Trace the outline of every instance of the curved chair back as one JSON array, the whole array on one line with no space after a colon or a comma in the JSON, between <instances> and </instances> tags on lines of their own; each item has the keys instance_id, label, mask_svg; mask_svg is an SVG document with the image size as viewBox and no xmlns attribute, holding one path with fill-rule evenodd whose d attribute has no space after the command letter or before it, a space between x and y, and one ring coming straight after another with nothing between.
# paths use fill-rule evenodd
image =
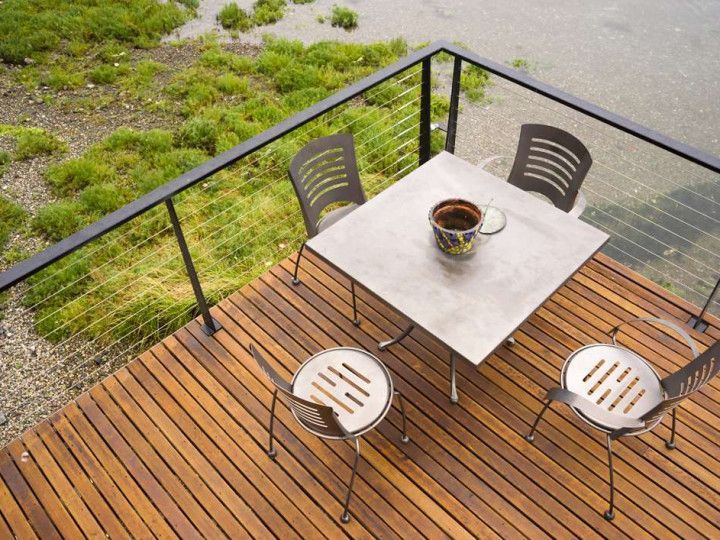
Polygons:
<instances>
[{"instance_id":1,"label":"curved chair back","mask_svg":"<svg viewBox=\"0 0 720 540\"><path fill-rule=\"evenodd\" d=\"M331 407L297 397L292 392L292 388L272 367L256 348L251 343L250 351L261 369L274 385L279 393L285 397L291 410L304 428L313 433L324 437L345 438L351 436L340 423Z\"/></svg>"},{"instance_id":2,"label":"curved chair back","mask_svg":"<svg viewBox=\"0 0 720 540\"><path fill-rule=\"evenodd\" d=\"M701 354L682 368L662 380L662 385L666 392L666 397L663 401L643 415L640 419L647 424L654 421L680 404L684 400L707 384L720 370L720 341L718 341Z\"/></svg>"},{"instance_id":3,"label":"curved chair back","mask_svg":"<svg viewBox=\"0 0 720 540\"><path fill-rule=\"evenodd\" d=\"M294 157L290 165L289 174L300 204L308 236L312 237L318 234L318 226L322 211L331 204L339 202L350 202L360 205L367 201L360 180L354 148L353 138L351 134L337 134L312 140Z\"/></svg>"},{"instance_id":4,"label":"curved chair back","mask_svg":"<svg viewBox=\"0 0 720 540\"><path fill-rule=\"evenodd\" d=\"M556 127L538 124L526 124L521 127L521 133L515 158L508 182L525 191L536 192L545 196L558 208L567 212L572 209L580 187L592 163L592 159L586 147L573 135Z\"/></svg>"}]
</instances>

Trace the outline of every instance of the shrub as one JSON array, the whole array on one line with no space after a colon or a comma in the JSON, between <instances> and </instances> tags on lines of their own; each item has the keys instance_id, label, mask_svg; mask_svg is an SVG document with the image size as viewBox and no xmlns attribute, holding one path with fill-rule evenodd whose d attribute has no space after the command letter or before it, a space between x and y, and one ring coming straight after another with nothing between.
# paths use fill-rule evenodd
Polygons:
<instances>
[{"instance_id":1,"label":"shrub","mask_svg":"<svg viewBox=\"0 0 720 540\"><path fill-rule=\"evenodd\" d=\"M82 73L76 71L70 72L60 67L50 68L49 73L44 74L41 79L44 84L56 90L65 90L78 88L84 84L85 80Z\"/></svg>"},{"instance_id":2,"label":"shrub","mask_svg":"<svg viewBox=\"0 0 720 540\"><path fill-rule=\"evenodd\" d=\"M113 65L103 64L91 70L89 76L91 81L97 84L111 84L118 78L118 70Z\"/></svg>"},{"instance_id":3,"label":"shrub","mask_svg":"<svg viewBox=\"0 0 720 540\"><path fill-rule=\"evenodd\" d=\"M44 235L49 239L53 241L59 241L68 236L81 229L85 223L83 215L83 206L80 202L67 200L51 204L41 209L38 213L33 223L33 228Z\"/></svg>"},{"instance_id":4,"label":"shrub","mask_svg":"<svg viewBox=\"0 0 720 540\"><path fill-rule=\"evenodd\" d=\"M32 158L41 155L49 155L66 151L67 145L61 140L41 128L18 126L4 124L0 124L0 136L8 136L12 137L16 140L15 159L22 160ZM0 160L0 170L3 165L1 158Z\"/></svg>"},{"instance_id":5,"label":"shrub","mask_svg":"<svg viewBox=\"0 0 720 540\"><path fill-rule=\"evenodd\" d=\"M215 150L216 141L219 134L216 123L208 119L201 117L193 117L182 125L177 133L177 141L179 144L187 147L204 149L212 154Z\"/></svg>"},{"instance_id":6,"label":"shrub","mask_svg":"<svg viewBox=\"0 0 720 540\"><path fill-rule=\"evenodd\" d=\"M1 196L0 197L0 249L4 247L11 233L18 229L22 225L26 215L23 209L17 205Z\"/></svg>"},{"instance_id":7,"label":"shrub","mask_svg":"<svg viewBox=\"0 0 720 540\"><path fill-rule=\"evenodd\" d=\"M520 58L514 58L510 63L511 66L516 69L528 72L530 68L530 64L529 63L526 59Z\"/></svg>"},{"instance_id":8,"label":"shrub","mask_svg":"<svg viewBox=\"0 0 720 540\"><path fill-rule=\"evenodd\" d=\"M10 153L4 150L0 150L0 176L4 173L7 166L8 166L12 159Z\"/></svg>"},{"instance_id":9,"label":"shrub","mask_svg":"<svg viewBox=\"0 0 720 540\"><path fill-rule=\"evenodd\" d=\"M238 95L247 95L249 91L249 85L247 79L243 78L231 73L226 73L218 76L216 79L216 86L223 94Z\"/></svg>"},{"instance_id":10,"label":"shrub","mask_svg":"<svg viewBox=\"0 0 720 540\"><path fill-rule=\"evenodd\" d=\"M122 206L125 202L125 198L119 189L113 184L104 183L104 184L93 185L89 186L82 191L80 195L80 202L91 212L101 215L107 214Z\"/></svg>"},{"instance_id":11,"label":"shrub","mask_svg":"<svg viewBox=\"0 0 720 540\"><path fill-rule=\"evenodd\" d=\"M489 83L489 75L487 71L472 65L468 65L463 71L461 79L461 86L464 91L467 98L472 102L479 102L485 100L485 90Z\"/></svg>"},{"instance_id":12,"label":"shrub","mask_svg":"<svg viewBox=\"0 0 720 540\"><path fill-rule=\"evenodd\" d=\"M250 29L253 25L252 19L245 9L240 8L237 4L233 2L224 6L217 15L217 19L223 27L223 28L228 29L246 31Z\"/></svg>"},{"instance_id":13,"label":"shrub","mask_svg":"<svg viewBox=\"0 0 720 540\"><path fill-rule=\"evenodd\" d=\"M89 156L70 160L60 164L52 166L46 171L46 177L48 181L58 193L66 195L80 190L92 184L106 183L113 178L114 172L112 167L102 162L96 160Z\"/></svg>"},{"instance_id":14,"label":"shrub","mask_svg":"<svg viewBox=\"0 0 720 540\"><path fill-rule=\"evenodd\" d=\"M351 9L346 7L336 5L333 8L331 15L331 23L333 27L340 27L346 30L352 30L358 26L358 13Z\"/></svg>"},{"instance_id":15,"label":"shrub","mask_svg":"<svg viewBox=\"0 0 720 540\"><path fill-rule=\"evenodd\" d=\"M259 26L273 24L283 18L286 6L286 0L256 0L253 6L253 19L255 24Z\"/></svg>"},{"instance_id":16,"label":"shrub","mask_svg":"<svg viewBox=\"0 0 720 540\"><path fill-rule=\"evenodd\" d=\"M41 155L48 155L65 151L67 147L65 143L43 130L39 129L26 129L18 136L15 157L20 160L27 159Z\"/></svg>"}]
</instances>

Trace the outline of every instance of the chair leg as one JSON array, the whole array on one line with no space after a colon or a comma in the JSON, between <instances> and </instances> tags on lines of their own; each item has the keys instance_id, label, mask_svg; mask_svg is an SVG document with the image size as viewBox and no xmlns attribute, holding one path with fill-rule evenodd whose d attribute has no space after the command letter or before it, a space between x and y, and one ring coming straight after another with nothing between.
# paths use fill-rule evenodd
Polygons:
<instances>
[{"instance_id":1,"label":"chair leg","mask_svg":"<svg viewBox=\"0 0 720 540\"><path fill-rule=\"evenodd\" d=\"M274 390L271 408L271 412L269 426L269 440L267 453L270 458L274 460L277 456L277 452L274 446L274 426L275 410L277 399L277 390Z\"/></svg>"},{"instance_id":2,"label":"chair leg","mask_svg":"<svg viewBox=\"0 0 720 540\"><path fill-rule=\"evenodd\" d=\"M360 326L360 321L358 317L357 308L356 296L355 289L355 284L354 280L351 280L352 305L353 309L353 317L352 321L355 326Z\"/></svg>"},{"instance_id":3,"label":"chair leg","mask_svg":"<svg viewBox=\"0 0 720 540\"><path fill-rule=\"evenodd\" d=\"M551 404L552 400L547 400L543 407L541 411L538 415L529 433L524 437L528 442L532 443L534 442L535 432L540 421L543 416Z\"/></svg>"},{"instance_id":4,"label":"chair leg","mask_svg":"<svg viewBox=\"0 0 720 540\"><path fill-rule=\"evenodd\" d=\"M302 256L305 246L305 242L303 242L298 252L294 268L292 283L294 285L298 285L300 282L298 275L300 260Z\"/></svg>"},{"instance_id":5,"label":"chair leg","mask_svg":"<svg viewBox=\"0 0 720 540\"><path fill-rule=\"evenodd\" d=\"M402 416L402 430L401 443L409 443L409 438L407 435L407 427L406 414L403 397L399 391L395 389L394 393L397 395Z\"/></svg>"},{"instance_id":6,"label":"chair leg","mask_svg":"<svg viewBox=\"0 0 720 540\"><path fill-rule=\"evenodd\" d=\"M605 519L609 521L614 519L614 468L613 463L612 440L610 434L607 434L607 448L608 456L609 476L610 492L609 501L609 508L604 514Z\"/></svg>"},{"instance_id":7,"label":"chair leg","mask_svg":"<svg viewBox=\"0 0 720 540\"><path fill-rule=\"evenodd\" d=\"M354 438L356 453L354 463L350 480L348 486L348 488L345 500L343 512L340 519L342 523L348 523L350 520L350 516L348 510L353 487L354 482L357 471L358 466L360 457L360 448L359 437Z\"/></svg>"},{"instance_id":8,"label":"chair leg","mask_svg":"<svg viewBox=\"0 0 720 540\"><path fill-rule=\"evenodd\" d=\"M456 356L453 350L450 353L450 402L455 405L459 400L457 392L456 381Z\"/></svg>"},{"instance_id":9,"label":"chair leg","mask_svg":"<svg viewBox=\"0 0 720 540\"><path fill-rule=\"evenodd\" d=\"M673 409L672 414L671 435L670 439L666 443L666 448L671 450L676 448L675 436L676 434L677 407Z\"/></svg>"}]
</instances>

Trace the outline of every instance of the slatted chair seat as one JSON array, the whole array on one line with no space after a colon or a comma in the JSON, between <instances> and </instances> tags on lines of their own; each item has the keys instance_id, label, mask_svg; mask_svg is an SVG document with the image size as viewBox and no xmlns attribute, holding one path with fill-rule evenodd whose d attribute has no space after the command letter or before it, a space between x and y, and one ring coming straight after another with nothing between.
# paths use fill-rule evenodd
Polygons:
<instances>
[{"instance_id":1,"label":"slatted chair seat","mask_svg":"<svg viewBox=\"0 0 720 540\"><path fill-rule=\"evenodd\" d=\"M584 421L595 428L606 433L610 491L609 498L609 508L603 514L608 521L614 519L614 472L612 442L620 437L638 435L650 430L659 424L667 413L672 413L671 434L665 445L670 451L676 447L675 441L678 405L703 387L720 372L720 340L715 343L701 355L687 332L673 322L653 317L633 319L622 323L611 330L612 344L597 344L584 347L571 354L564 364L561 375L561 387L551 389L547 392L544 405L525 439L533 443L538 424L552 403L558 401L566 404ZM622 325L643 322L665 326L675 331L686 341L693 355L693 360L671 375L661 379L650 363L635 353L617 344L617 335Z\"/></svg>"},{"instance_id":2,"label":"slatted chair seat","mask_svg":"<svg viewBox=\"0 0 720 540\"><path fill-rule=\"evenodd\" d=\"M366 351L358 349L343 347L323 351L309 358L297 371L291 384L293 394L304 399L332 407L338 420L351 435L359 436L374 428L386 415L391 405L393 394L393 384L388 370L378 358ZM305 425L306 429L312 431L312 427ZM301 418L297 417L299 422L304 422Z\"/></svg>"},{"instance_id":3,"label":"slatted chair seat","mask_svg":"<svg viewBox=\"0 0 720 540\"><path fill-rule=\"evenodd\" d=\"M355 459L340 520L343 524L350 521L349 505L360 456L360 438L384 419L391 407L393 396L397 396L402 416L402 444L409 441L406 431L406 417L404 403L399 391L395 389L389 371L378 358L366 351L357 348L341 347L321 351L304 362L294 375L291 384L281 378L258 350L251 343L250 350L259 366L275 387L272 400L269 427L268 457L275 459L277 454L274 444L274 419L278 394L284 397L292 413L300 425L309 432L321 438L353 441L355 448Z\"/></svg>"},{"instance_id":4,"label":"slatted chair seat","mask_svg":"<svg viewBox=\"0 0 720 540\"><path fill-rule=\"evenodd\" d=\"M628 419L639 419L648 411L663 401L665 394L660 377L652 366L639 355L623 347L609 344L592 344L577 350L568 357L563 367L561 375L561 387L581 396L597 405L598 409L588 409L584 411L576 407L570 407L580 418L603 432L609 432L623 427ZM658 418L655 422L641 428L632 434L637 434L652 429L662 418Z\"/></svg>"}]
</instances>

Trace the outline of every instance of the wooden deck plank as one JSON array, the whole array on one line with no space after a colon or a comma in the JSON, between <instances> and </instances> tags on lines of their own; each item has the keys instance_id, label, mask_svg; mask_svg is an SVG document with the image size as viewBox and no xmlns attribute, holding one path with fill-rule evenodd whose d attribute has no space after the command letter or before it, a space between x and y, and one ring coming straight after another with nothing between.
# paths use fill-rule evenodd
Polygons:
<instances>
[{"instance_id":1,"label":"wooden deck plank","mask_svg":"<svg viewBox=\"0 0 720 540\"><path fill-rule=\"evenodd\" d=\"M542 422L534 446L520 437L534 420L547 388L556 385L564 357L582 344L608 340L608 331L633 316L660 316L682 322L700 310L603 255L596 256L517 331L515 347L502 347L478 369L461 362L458 366L459 405L447 401L448 350L421 329L380 355L405 398L411 442L400 445L401 416L394 406L385 421L362 440L363 458L350 507L354 518L347 526L338 519L354 453L348 445L323 441L301 429L285 405L278 406L276 427L278 458L274 463L265 454L271 387L246 348L254 342L288 380L304 359L327 346L350 345L376 351L376 342L398 333L406 323L400 315L364 291L358 291L361 328L350 323L351 295L347 279L309 253L301 263L302 286L291 286L292 258L284 261L212 309L225 329L209 338L195 320L0 451L0 537L258 537L275 536L284 538L519 537L717 537L720 533L720 380L715 380L679 410L678 449L669 453L663 444L670 431L665 423L644 436L620 440L616 450L617 518L611 523L601 518L608 490L606 457L598 434L577 420L568 408L554 406ZM689 350L678 336L646 325L624 327L621 342L651 360L663 375L687 363ZM691 332L702 350L720 336L720 320L709 315L707 333Z\"/></svg>"}]
</instances>

